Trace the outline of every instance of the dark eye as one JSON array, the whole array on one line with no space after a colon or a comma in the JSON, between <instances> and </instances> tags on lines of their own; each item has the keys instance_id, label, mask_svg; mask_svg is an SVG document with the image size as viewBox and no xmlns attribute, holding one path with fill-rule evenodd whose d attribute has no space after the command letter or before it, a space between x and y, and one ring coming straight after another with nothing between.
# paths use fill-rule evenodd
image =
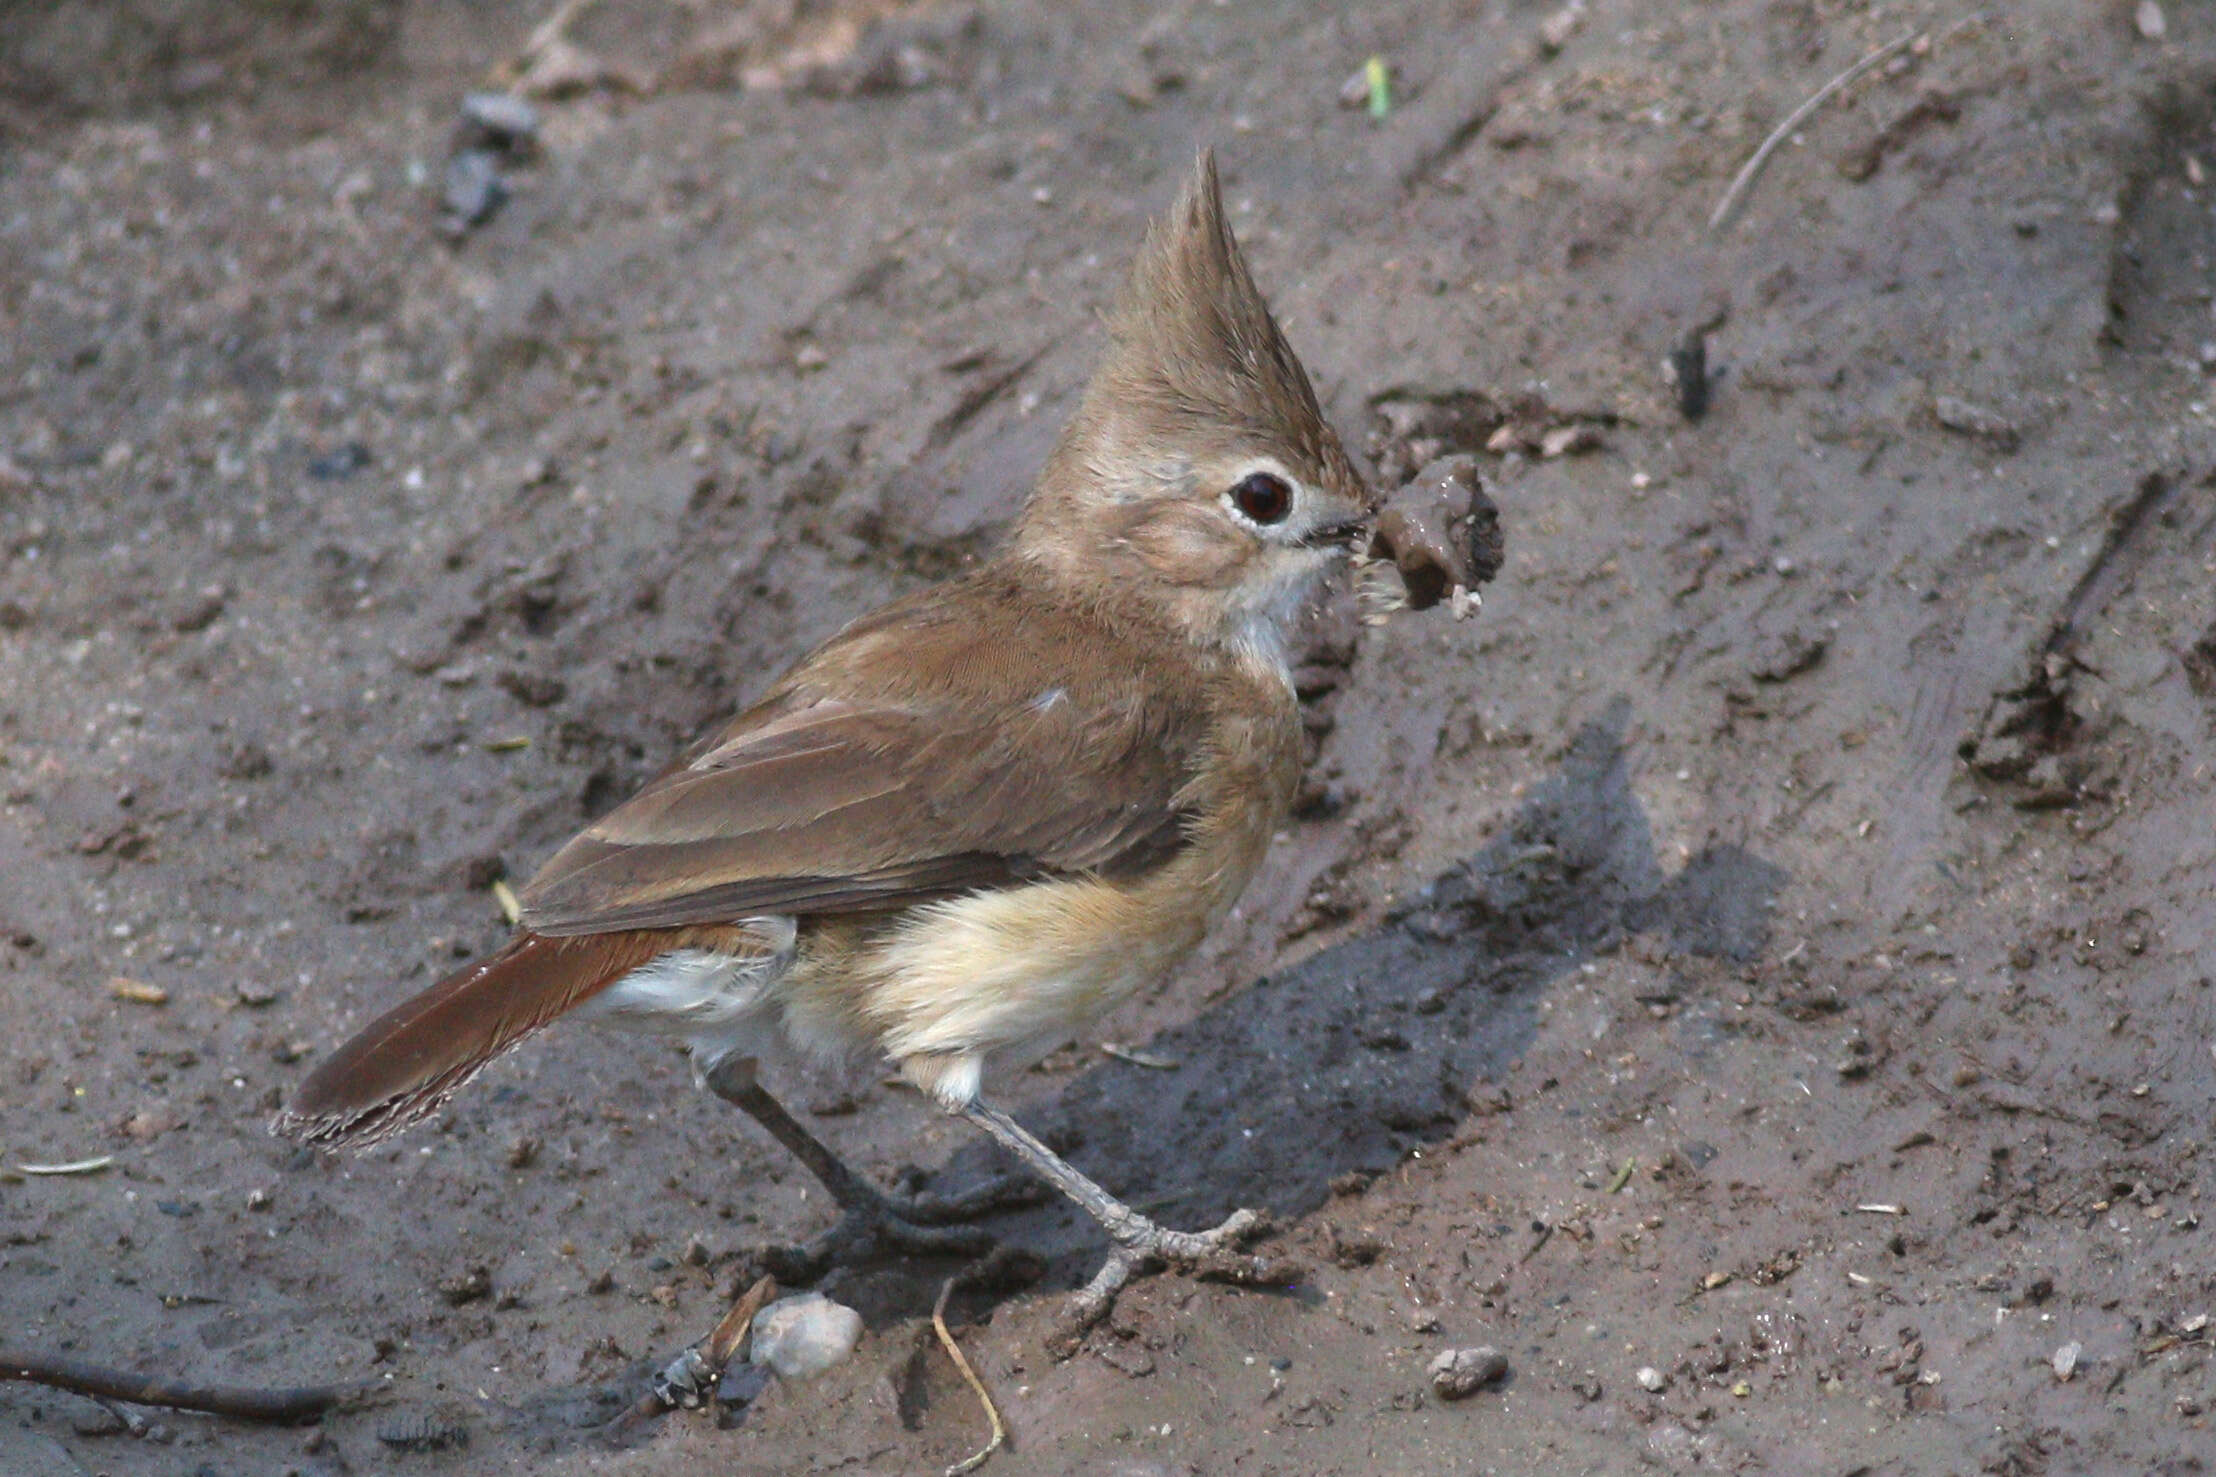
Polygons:
<instances>
[{"instance_id":1,"label":"dark eye","mask_svg":"<svg viewBox=\"0 0 2216 1477\"><path fill-rule=\"evenodd\" d=\"M1257 524L1270 525L1284 521L1292 507L1292 490L1283 479L1265 472L1254 472L1234 486L1229 495L1235 508L1244 516Z\"/></svg>"}]
</instances>

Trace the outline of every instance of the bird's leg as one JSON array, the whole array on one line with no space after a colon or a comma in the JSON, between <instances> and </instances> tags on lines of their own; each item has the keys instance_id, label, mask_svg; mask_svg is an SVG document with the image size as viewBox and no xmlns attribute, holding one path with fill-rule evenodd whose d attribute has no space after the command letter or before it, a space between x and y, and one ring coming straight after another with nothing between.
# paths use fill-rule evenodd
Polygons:
<instances>
[{"instance_id":1,"label":"bird's leg","mask_svg":"<svg viewBox=\"0 0 2216 1477\"><path fill-rule=\"evenodd\" d=\"M720 1060L704 1074L705 1084L720 1097L743 1110L793 1154L823 1185L843 1212L837 1225L800 1247L773 1248L762 1255L762 1269L787 1284L814 1282L834 1264L857 1262L887 1251L920 1255L979 1256L992 1249L992 1237L977 1227L954 1224L1024 1200L1032 1187L998 1180L956 1197L889 1195L846 1164L758 1082L753 1060L736 1056Z\"/></svg>"},{"instance_id":2,"label":"bird's leg","mask_svg":"<svg viewBox=\"0 0 2216 1477\"><path fill-rule=\"evenodd\" d=\"M1207 1279L1280 1287L1298 1279L1302 1269L1286 1261L1247 1254L1237 1248L1267 1230L1267 1220L1255 1210L1239 1209L1215 1229L1195 1233L1166 1229L1119 1200L1060 1157L1003 1111L975 1099L959 1111L1022 1161L1029 1170L1076 1202L1106 1230L1116 1245L1099 1273L1075 1297L1063 1328L1051 1343L1063 1358L1113 1306L1116 1296L1135 1274L1166 1263Z\"/></svg>"}]
</instances>

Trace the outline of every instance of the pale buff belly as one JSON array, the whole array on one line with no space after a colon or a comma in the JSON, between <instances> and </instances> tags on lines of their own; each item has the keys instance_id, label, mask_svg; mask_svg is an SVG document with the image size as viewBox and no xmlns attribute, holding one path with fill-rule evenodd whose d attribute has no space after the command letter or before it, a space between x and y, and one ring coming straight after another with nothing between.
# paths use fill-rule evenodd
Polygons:
<instances>
[{"instance_id":1,"label":"pale buff belly","mask_svg":"<svg viewBox=\"0 0 2216 1477\"><path fill-rule=\"evenodd\" d=\"M802 959L778 990L784 1027L797 1043L818 1051L866 1044L888 1055L920 1087L954 1107L975 1097L987 1063L1021 1062L1043 1055L1168 971L1197 945L1241 893L1266 848L1267 833L1251 826L1226 842L1194 847L1148 877L1127 883L1077 877L952 899L918 908L859 948Z\"/></svg>"}]
</instances>

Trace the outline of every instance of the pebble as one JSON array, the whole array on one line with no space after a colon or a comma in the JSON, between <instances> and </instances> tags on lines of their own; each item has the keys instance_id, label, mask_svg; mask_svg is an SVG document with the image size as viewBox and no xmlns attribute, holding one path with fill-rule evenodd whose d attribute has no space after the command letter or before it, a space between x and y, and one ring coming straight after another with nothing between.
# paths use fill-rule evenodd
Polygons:
<instances>
[{"instance_id":1,"label":"pebble","mask_svg":"<svg viewBox=\"0 0 2216 1477\"><path fill-rule=\"evenodd\" d=\"M450 234L459 234L486 221L507 198L508 192L496 155L485 149L468 149L455 154L448 162L442 195L446 228Z\"/></svg>"},{"instance_id":2,"label":"pebble","mask_svg":"<svg viewBox=\"0 0 2216 1477\"><path fill-rule=\"evenodd\" d=\"M1582 26L1585 10L1583 0L1574 1L1545 19L1540 26L1540 37L1543 45L1549 54L1562 50Z\"/></svg>"},{"instance_id":3,"label":"pebble","mask_svg":"<svg viewBox=\"0 0 2216 1477\"><path fill-rule=\"evenodd\" d=\"M133 1003L156 1005L165 1004L169 998L168 991L163 987L130 977L118 975L109 979L109 993L117 999Z\"/></svg>"},{"instance_id":4,"label":"pebble","mask_svg":"<svg viewBox=\"0 0 2216 1477\"><path fill-rule=\"evenodd\" d=\"M368 447L359 441L349 441L326 453L313 457L306 465L307 474L317 481L342 481L373 464L373 456Z\"/></svg>"},{"instance_id":5,"label":"pebble","mask_svg":"<svg viewBox=\"0 0 2216 1477\"><path fill-rule=\"evenodd\" d=\"M2135 25L2140 35L2145 39L2159 41L2166 35L2166 17L2158 0L2140 0L2135 12Z\"/></svg>"},{"instance_id":6,"label":"pebble","mask_svg":"<svg viewBox=\"0 0 2216 1477\"><path fill-rule=\"evenodd\" d=\"M1643 1389L1651 1393L1658 1393L1667 1388L1668 1379L1661 1371L1651 1366L1643 1366L1635 1373L1635 1381Z\"/></svg>"},{"instance_id":7,"label":"pebble","mask_svg":"<svg viewBox=\"0 0 2216 1477\"><path fill-rule=\"evenodd\" d=\"M460 106L464 123L481 131L486 144L519 152L529 147L535 139L540 126L540 111L528 101L505 93L481 92L467 95Z\"/></svg>"},{"instance_id":8,"label":"pebble","mask_svg":"<svg viewBox=\"0 0 2216 1477\"><path fill-rule=\"evenodd\" d=\"M1540 452L1543 458L1551 459L1599 450L1603 444L1602 437L1596 428L1588 424L1576 423L1549 428L1540 437Z\"/></svg>"},{"instance_id":9,"label":"pebble","mask_svg":"<svg viewBox=\"0 0 2216 1477\"><path fill-rule=\"evenodd\" d=\"M2083 1353L2083 1344L2073 1339L2056 1350L2051 1359L2051 1366L2057 1379L2066 1382L2072 1379Z\"/></svg>"},{"instance_id":10,"label":"pebble","mask_svg":"<svg viewBox=\"0 0 2216 1477\"><path fill-rule=\"evenodd\" d=\"M1447 1401L1462 1399L1503 1378L1508 1373L1509 1363L1505 1356L1491 1346L1478 1346L1473 1348L1443 1350L1429 1363L1428 1372L1432 1390Z\"/></svg>"},{"instance_id":11,"label":"pebble","mask_svg":"<svg viewBox=\"0 0 2216 1477\"><path fill-rule=\"evenodd\" d=\"M858 1312L814 1292L780 1300L759 1312L754 1322L749 1357L752 1363L766 1365L782 1378L790 1380L810 1378L840 1364L853 1354L864 1328Z\"/></svg>"}]
</instances>

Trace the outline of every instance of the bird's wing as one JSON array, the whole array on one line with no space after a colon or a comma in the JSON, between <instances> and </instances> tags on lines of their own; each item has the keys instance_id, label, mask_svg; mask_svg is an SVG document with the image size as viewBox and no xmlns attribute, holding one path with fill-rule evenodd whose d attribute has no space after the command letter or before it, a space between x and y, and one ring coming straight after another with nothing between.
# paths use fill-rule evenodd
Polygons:
<instances>
[{"instance_id":1,"label":"bird's wing","mask_svg":"<svg viewBox=\"0 0 2216 1477\"><path fill-rule=\"evenodd\" d=\"M1075 695L1073 683L1026 691L987 650L951 661L943 651L907 653L906 682L816 681L806 667L718 736L564 847L523 891L524 926L546 936L724 921L760 913L862 913L1056 873L1127 873L1165 856L1182 842L1182 791L1203 741L1194 705L1150 694L1142 682L1106 683ZM941 628L904 632L925 646L965 640Z\"/></svg>"}]
</instances>

